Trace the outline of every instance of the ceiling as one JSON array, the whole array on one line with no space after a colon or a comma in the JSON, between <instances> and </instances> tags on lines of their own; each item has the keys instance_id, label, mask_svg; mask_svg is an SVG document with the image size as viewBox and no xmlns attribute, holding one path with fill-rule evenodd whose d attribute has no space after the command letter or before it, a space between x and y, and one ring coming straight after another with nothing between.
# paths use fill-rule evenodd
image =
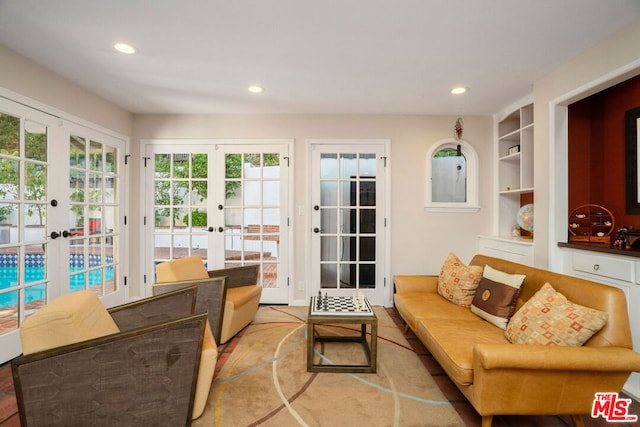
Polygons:
<instances>
[{"instance_id":1,"label":"ceiling","mask_svg":"<svg viewBox=\"0 0 640 427\"><path fill-rule=\"evenodd\" d=\"M399 0L108 0L0 0L0 43L134 113L216 114L221 113L419 114L492 114L531 92L535 81L640 17L640 0ZM134 56L117 53L112 46L121 40L131 44L138 50ZM448 91L457 84L469 87L468 93L454 97ZM246 91L251 83L263 86L264 92L256 95Z\"/></svg>"}]
</instances>

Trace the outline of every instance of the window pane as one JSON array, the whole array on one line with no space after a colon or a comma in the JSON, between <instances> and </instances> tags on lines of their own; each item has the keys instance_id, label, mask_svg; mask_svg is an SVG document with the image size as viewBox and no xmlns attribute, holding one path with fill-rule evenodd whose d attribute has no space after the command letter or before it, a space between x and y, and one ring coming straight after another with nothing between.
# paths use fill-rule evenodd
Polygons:
<instances>
[{"instance_id":1,"label":"window pane","mask_svg":"<svg viewBox=\"0 0 640 427\"><path fill-rule=\"evenodd\" d=\"M26 173L25 180L24 197L26 200L37 201L47 200L46 189L46 166L44 165L27 162L25 165Z\"/></svg>"},{"instance_id":2,"label":"window pane","mask_svg":"<svg viewBox=\"0 0 640 427\"><path fill-rule=\"evenodd\" d=\"M102 144L94 141L90 141L90 150L89 154L90 158L90 169L96 171L102 171L103 162L102 155Z\"/></svg>"},{"instance_id":3,"label":"window pane","mask_svg":"<svg viewBox=\"0 0 640 427\"><path fill-rule=\"evenodd\" d=\"M200 179L208 177L208 154L192 154L192 178Z\"/></svg>"},{"instance_id":4,"label":"window pane","mask_svg":"<svg viewBox=\"0 0 640 427\"><path fill-rule=\"evenodd\" d=\"M105 146L105 172L110 173L117 173L117 165L116 148L109 146Z\"/></svg>"},{"instance_id":5,"label":"window pane","mask_svg":"<svg viewBox=\"0 0 640 427\"><path fill-rule=\"evenodd\" d=\"M0 152L7 154L16 156L19 155L20 123L20 119L6 114L0 113Z\"/></svg>"},{"instance_id":6,"label":"window pane","mask_svg":"<svg viewBox=\"0 0 640 427\"><path fill-rule=\"evenodd\" d=\"M85 167L86 145L86 141L82 138L72 135L70 138L70 167L83 168Z\"/></svg>"},{"instance_id":7,"label":"window pane","mask_svg":"<svg viewBox=\"0 0 640 427\"><path fill-rule=\"evenodd\" d=\"M28 159L43 161L47 161L47 127L38 123L27 120L25 122L25 154Z\"/></svg>"},{"instance_id":8,"label":"window pane","mask_svg":"<svg viewBox=\"0 0 640 427\"><path fill-rule=\"evenodd\" d=\"M225 178L241 178L242 167L241 160L241 154L226 154L225 163L226 163Z\"/></svg>"}]
</instances>

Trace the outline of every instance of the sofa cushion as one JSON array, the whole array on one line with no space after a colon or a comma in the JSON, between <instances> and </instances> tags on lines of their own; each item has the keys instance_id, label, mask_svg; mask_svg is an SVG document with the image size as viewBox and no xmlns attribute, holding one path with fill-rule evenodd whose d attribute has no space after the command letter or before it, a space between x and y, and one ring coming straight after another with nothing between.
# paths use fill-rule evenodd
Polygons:
<instances>
[{"instance_id":1,"label":"sofa cushion","mask_svg":"<svg viewBox=\"0 0 640 427\"><path fill-rule=\"evenodd\" d=\"M608 313L572 303L562 294L557 291L547 282L540 290L521 307L511 319L505 332L506 337L511 343L522 344L556 345L569 346L581 346L603 327L608 319Z\"/></svg>"},{"instance_id":2,"label":"sofa cushion","mask_svg":"<svg viewBox=\"0 0 640 427\"><path fill-rule=\"evenodd\" d=\"M467 309L458 305L452 304L441 296L435 293L417 292L408 292L394 295L394 301L396 308L402 317L412 330L416 330L419 320L425 318L465 319L472 320L477 318Z\"/></svg>"},{"instance_id":3,"label":"sofa cushion","mask_svg":"<svg viewBox=\"0 0 640 427\"><path fill-rule=\"evenodd\" d=\"M471 307L472 312L487 321L504 330L506 329L508 321L514 313L521 286L525 278L524 274L510 274L494 269L487 265L484 269L483 276L479 284L473 299Z\"/></svg>"},{"instance_id":4,"label":"sofa cushion","mask_svg":"<svg viewBox=\"0 0 640 427\"><path fill-rule=\"evenodd\" d=\"M454 253L450 253L441 268L437 290L439 294L449 301L464 307L470 307L472 301L477 287L482 276L483 267L477 266L468 266L461 262L459 258Z\"/></svg>"},{"instance_id":5,"label":"sofa cushion","mask_svg":"<svg viewBox=\"0 0 640 427\"><path fill-rule=\"evenodd\" d=\"M473 356L474 346L479 343L500 344L509 344L504 335L504 331L487 322L482 321L468 310L463 310L472 317L464 319L429 318L419 320L416 334L453 381L457 384L466 385L473 383Z\"/></svg>"}]
</instances>

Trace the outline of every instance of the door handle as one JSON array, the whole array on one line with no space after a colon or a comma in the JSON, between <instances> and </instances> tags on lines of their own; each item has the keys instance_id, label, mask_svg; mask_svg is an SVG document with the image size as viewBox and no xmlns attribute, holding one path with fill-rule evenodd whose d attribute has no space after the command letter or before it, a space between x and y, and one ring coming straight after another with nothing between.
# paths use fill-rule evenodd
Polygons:
<instances>
[{"instance_id":1,"label":"door handle","mask_svg":"<svg viewBox=\"0 0 640 427\"><path fill-rule=\"evenodd\" d=\"M215 230L214 227L210 226L209 227L205 229L201 229L204 231L213 232Z\"/></svg>"},{"instance_id":2,"label":"door handle","mask_svg":"<svg viewBox=\"0 0 640 427\"><path fill-rule=\"evenodd\" d=\"M313 230L314 233L319 233L320 231L321 230L317 227L316 226Z\"/></svg>"},{"instance_id":3,"label":"door handle","mask_svg":"<svg viewBox=\"0 0 640 427\"><path fill-rule=\"evenodd\" d=\"M69 231L65 230L62 232L62 236L65 238L67 238L72 235Z\"/></svg>"},{"instance_id":4,"label":"door handle","mask_svg":"<svg viewBox=\"0 0 640 427\"><path fill-rule=\"evenodd\" d=\"M61 235L59 232L55 232L55 231L51 233L50 236L51 239L54 240L62 236Z\"/></svg>"},{"instance_id":5,"label":"door handle","mask_svg":"<svg viewBox=\"0 0 640 427\"><path fill-rule=\"evenodd\" d=\"M224 228L222 227L218 227L218 232L223 232L224 230Z\"/></svg>"}]
</instances>

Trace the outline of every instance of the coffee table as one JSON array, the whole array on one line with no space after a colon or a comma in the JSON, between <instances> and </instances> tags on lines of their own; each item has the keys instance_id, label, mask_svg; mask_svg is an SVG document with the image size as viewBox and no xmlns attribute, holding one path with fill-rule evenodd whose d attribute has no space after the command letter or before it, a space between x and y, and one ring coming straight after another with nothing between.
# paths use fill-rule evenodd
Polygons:
<instances>
[{"instance_id":1,"label":"coffee table","mask_svg":"<svg viewBox=\"0 0 640 427\"><path fill-rule=\"evenodd\" d=\"M366 373L375 373L377 368L377 338L378 320L369 303L365 300L368 310L346 311L323 311L317 309L316 297L311 297L307 325L307 372ZM314 363L314 354L316 343L329 342L346 343L353 342L360 343L362 347L367 360L367 364L344 364L324 365ZM316 335L316 325L341 324L360 324L360 334L356 336L322 335ZM367 339L367 325L370 325L370 340ZM339 297L325 297L330 299Z\"/></svg>"}]
</instances>

